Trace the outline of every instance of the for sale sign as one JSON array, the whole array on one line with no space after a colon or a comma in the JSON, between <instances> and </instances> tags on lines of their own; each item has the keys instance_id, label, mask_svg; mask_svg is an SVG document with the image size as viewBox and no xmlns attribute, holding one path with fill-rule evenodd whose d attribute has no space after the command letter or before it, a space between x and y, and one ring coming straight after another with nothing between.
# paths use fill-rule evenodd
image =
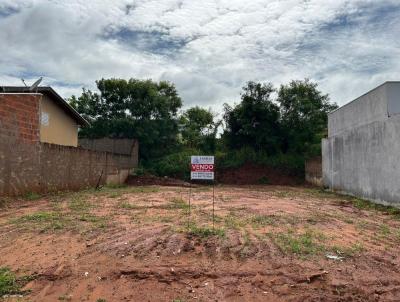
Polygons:
<instances>
[{"instance_id":1,"label":"for sale sign","mask_svg":"<svg viewBox=\"0 0 400 302\"><path fill-rule=\"evenodd\" d=\"M207 180L214 180L214 156L191 156L191 179L194 180L202 180L200 179Z\"/></svg>"}]
</instances>

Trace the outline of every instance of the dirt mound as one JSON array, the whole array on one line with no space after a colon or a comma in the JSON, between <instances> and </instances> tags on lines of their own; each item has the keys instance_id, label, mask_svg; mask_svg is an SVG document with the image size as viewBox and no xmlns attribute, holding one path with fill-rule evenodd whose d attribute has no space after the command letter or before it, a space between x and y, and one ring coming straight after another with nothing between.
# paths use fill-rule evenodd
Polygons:
<instances>
[{"instance_id":1,"label":"dirt mound","mask_svg":"<svg viewBox=\"0 0 400 302\"><path fill-rule=\"evenodd\" d=\"M304 183L304 177L298 173L294 171L288 169L280 168L276 168L248 163L238 168L231 168L223 169L217 172L217 179L219 183L228 184L244 185L247 184L262 184L285 185L300 185Z\"/></svg>"},{"instance_id":2,"label":"dirt mound","mask_svg":"<svg viewBox=\"0 0 400 302\"><path fill-rule=\"evenodd\" d=\"M203 257L222 260L243 260L247 258L262 259L270 258L272 252L279 254L278 249L272 248L272 244L266 240L261 241L254 237L250 240L243 237L239 231L229 231L224 238L213 236L208 238L204 238L194 235L183 233L173 233L169 227L150 227L145 229L129 230L122 230L116 233L111 237L98 240L99 242L92 247L98 251L105 252L114 256L123 257L132 256L138 259L146 257L154 258L157 257L171 257L183 255L190 253L195 253L196 257Z\"/></svg>"},{"instance_id":3,"label":"dirt mound","mask_svg":"<svg viewBox=\"0 0 400 302\"><path fill-rule=\"evenodd\" d=\"M147 175L135 176L129 175L126 181L126 184L134 186L151 185L172 186L189 187L190 185L189 183L182 180L166 177L159 177L152 175Z\"/></svg>"}]
</instances>

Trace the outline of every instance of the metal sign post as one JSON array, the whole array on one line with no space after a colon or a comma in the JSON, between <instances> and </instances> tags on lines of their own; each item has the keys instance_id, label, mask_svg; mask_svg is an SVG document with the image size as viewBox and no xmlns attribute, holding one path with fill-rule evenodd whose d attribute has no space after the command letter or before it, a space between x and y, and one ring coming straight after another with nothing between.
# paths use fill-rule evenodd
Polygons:
<instances>
[{"instance_id":1,"label":"metal sign post","mask_svg":"<svg viewBox=\"0 0 400 302\"><path fill-rule=\"evenodd\" d=\"M214 231L215 219L215 209L214 205L215 201L215 192L214 169L214 156L191 156L191 173L190 180L211 180L213 184L213 206L212 204L213 229ZM189 220L190 218L190 212L191 202L190 204L191 196L191 183L190 181L189 200Z\"/></svg>"}]
</instances>

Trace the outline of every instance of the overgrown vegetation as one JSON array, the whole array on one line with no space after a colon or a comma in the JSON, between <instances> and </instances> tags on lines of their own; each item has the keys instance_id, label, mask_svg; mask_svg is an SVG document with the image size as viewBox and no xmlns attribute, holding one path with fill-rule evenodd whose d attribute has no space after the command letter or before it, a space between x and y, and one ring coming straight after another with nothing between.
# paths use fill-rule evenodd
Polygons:
<instances>
[{"instance_id":1,"label":"overgrown vegetation","mask_svg":"<svg viewBox=\"0 0 400 302\"><path fill-rule=\"evenodd\" d=\"M91 126L80 130L80 137L98 137L137 138L140 142L140 154L142 169L161 176L188 177L188 160L190 155L203 153L216 155L216 163L220 168L239 167L248 162L266 166L281 167L302 173L304 166L304 158L320 153L320 140L326 134L327 120L327 113L338 106L329 102L329 98L318 90L317 84L308 80L291 82L276 89L271 83L248 82L243 88L240 103L233 105L225 104L221 119L217 113L197 106L181 111L182 101L174 85L168 82L156 82L149 80L102 79L96 82L99 92L94 92L84 89L81 96L73 96L69 101L73 107L91 122ZM261 183L268 183L267 179L260 179Z\"/></svg>"}]
</instances>

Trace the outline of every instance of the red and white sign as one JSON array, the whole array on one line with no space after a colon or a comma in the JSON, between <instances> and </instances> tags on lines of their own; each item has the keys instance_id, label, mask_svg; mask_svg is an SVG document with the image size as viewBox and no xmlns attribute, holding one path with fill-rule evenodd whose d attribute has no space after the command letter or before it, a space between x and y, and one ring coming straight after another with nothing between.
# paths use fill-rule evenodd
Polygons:
<instances>
[{"instance_id":1,"label":"red and white sign","mask_svg":"<svg viewBox=\"0 0 400 302\"><path fill-rule=\"evenodd\" d=\"M198 179L213 180L214 178L214 156L191 156L191 179Z\"/></svg>"}]
</instances>

